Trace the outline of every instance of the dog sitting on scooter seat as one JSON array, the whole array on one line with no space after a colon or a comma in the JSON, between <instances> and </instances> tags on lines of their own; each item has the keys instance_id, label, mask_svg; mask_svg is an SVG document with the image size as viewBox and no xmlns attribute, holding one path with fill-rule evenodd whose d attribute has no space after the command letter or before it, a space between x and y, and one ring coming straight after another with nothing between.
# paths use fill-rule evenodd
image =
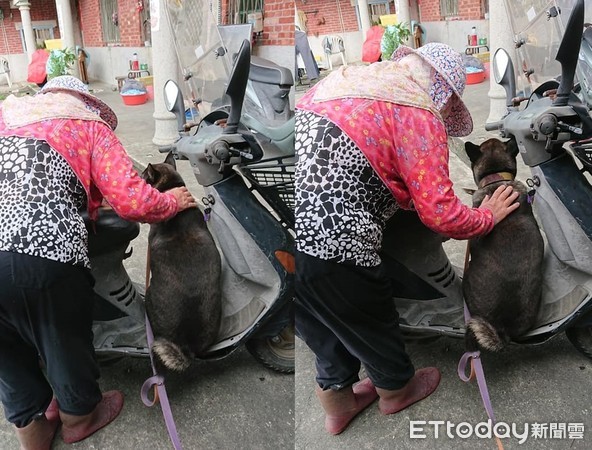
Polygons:
<instances>
[{"instance_id":1,"label":"dog sitting on scooter seat","mask_svg":"<svg viewBox=\"0 0 592 450\"><path fill-rule=\"evenodd\" d=\"M221 290L220 286L221 266L221 259L213 238L208 229L202 213L198 208L190 208L181 212L168 221L150 224L149 241L151 280L145 296L146 311L154 333L153 352L165 367L179 372L189 367L192 357L202 357L208 348L214 343L219 330L221 317ZM161 192L186 185L176 168L174 156L170 152L164 162L159 164L149 164L141 176L150 184Z\"/></svg>"},{"instance_id":2,"label":"dog sitting on scooter seat","mask_svg":"<svg viewBox=\"0 0 592 450\"><path fill-rule=\"evenodd\" d=\"M478 207L486 195L490 196L501 184L508 184L521 194L519 198L520 207L495 226L489 234L469 241L471 259L463 278L463 294L472 318L467 325L466 338L467 350L474 351L480 348L492 351L499 351L509 342L521 336L535 325L541 299L542 285L543 239L533 213L525 185L516 180L518 148L514 140L503 142L497 139L489 139L479 146L469 142L465 142L465 149L470 160L474 178L478 188L473 194L473 206Z\"/></svg>"}]
</instances>

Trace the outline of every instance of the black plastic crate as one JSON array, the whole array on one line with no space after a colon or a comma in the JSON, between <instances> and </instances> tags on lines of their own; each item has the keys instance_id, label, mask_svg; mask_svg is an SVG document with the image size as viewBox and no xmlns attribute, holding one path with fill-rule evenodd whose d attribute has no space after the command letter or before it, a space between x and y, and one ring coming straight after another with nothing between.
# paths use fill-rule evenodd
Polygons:
<instances>
[{"instance_id":1,"label":"black plastic crate","mask_svg":"<svg viewBox=\"0 0 592 450\"><path fill-rule=\"evenodd\" d=\"M574 145L571 147L574 153L581 162L586 170L592 173L592 144L586 144L582 145Z\"/></svg>"},{"instance_id":2,"label":"black plastic crate","mask_svg":"<svg viewBox=\"0 0 592 450\"><path fill-rule=\"evenodd\" d=\"M289 226L293 228L295 203L294 194L294 173L295 167L293 155L288 157L280 157L261 160L251 164L247 164L240 167L240 171L251 183L253 187L274 209Z\"/></svg>"}]
</instances>

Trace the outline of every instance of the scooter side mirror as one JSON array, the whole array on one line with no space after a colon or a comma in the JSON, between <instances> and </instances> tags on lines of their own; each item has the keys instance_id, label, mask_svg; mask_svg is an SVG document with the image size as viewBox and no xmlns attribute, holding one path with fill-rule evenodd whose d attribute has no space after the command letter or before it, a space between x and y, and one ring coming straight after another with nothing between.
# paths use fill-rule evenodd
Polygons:
<instances>
[{"instance_id":1,"label":"scooter side mirror","mask_svg":"<svg viewBox=\"0 0 592 450\"><path fill-rule=\"evenodd\" d=\"M250 68L250 42L245 39L242 43L233 65L226 91L226 95L230 98L230 113L223 134L232 134L236 133L240 120L242 109Z\"/></svg>"},{"instance_id":2,"label":"scooter side mirror","mask_svg":"<svg viewBox=\"0 0 592 450\"><path fill-rule=\"evenodd\" d=\"M584 0L578 0L574 6L565 29L566 30L557 53L556 59L561 65L561 78L559 87L553 105L558 106L564 106L568 104L568 100L573 87L576 68L579 56L579 51L574 50L580 48L583 33L584 23Z\"/></svg>"},{"instance_id":3,"label":"scooter side mirror","mask_svg":"<svg viewBox=\"0 0 592 450\"><path fill-rule=\"evenodd\" d=\"M185 120L184 105L181 92L176 82L172 80L168 80L165 84L163 89L165 106L168 111L174 113L177 120L179 132L184 130Z\"/></svg>"},{"instance_id":4,"label":"scooter side mirror","mask_svg":"<svg viewBox=\"0 0 592 450\"><path fill-rule=\"evenodd\" d=\"M512 61L507 51L502 48L498 48L494 54L493 61L493 72L495 81L505 89L506 95L506 107L512 107L513 105L512 99L516 96L515 75Z\"/></svg>"}]
</instances>

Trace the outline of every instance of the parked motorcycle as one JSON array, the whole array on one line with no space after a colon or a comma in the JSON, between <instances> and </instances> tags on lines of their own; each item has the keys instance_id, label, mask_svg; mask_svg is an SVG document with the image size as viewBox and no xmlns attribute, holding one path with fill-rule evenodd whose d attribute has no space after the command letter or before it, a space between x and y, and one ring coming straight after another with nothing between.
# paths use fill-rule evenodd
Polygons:
<instances>
[{"instance_id":1,"label":"parked motorcycle","mask_svg":"<svg viewBox=\"0 0 592 450\"><path fill-rule=\"evenodd\" d=\"M521 98L517 98L515 76L511 56L500 48L493 57L493 73L496 81L506 89L508 112L500 121L486 126L487 130L500 130L501 137L516 139L524 163L529 166L532 174L527 183L535 192L534 211L545 239L544 280L541 306L536 326L514 343L521 344L539 344L564 331L575 347L585 355L592 358L592 180L592 119L590 115L592 97L588 88L592 73L592 29L584 30L584 0L576 0L567 24L549 22L563 20L560 10L555 2L522 1L518 2L507 0L506 5L514 26L522 23L527 30L513 29L521 49L523 71L532 92L520 109ZM400 212L388 224L383 243L383 260L390 269L398 296L395 300L400 316L401 330L411 338L423 338L443 335L463 339L465 331L461 283L462 271L452 265L443 249L442 237L427 229L413 212ZM537 83L541 76L535 68L550 68L550 60L538 61L531 56L544 54L556 48L560 70L560 81L552 79ZM581 64L577 70L579 83L573 86L579 55ZM551 35L560 38L559 42L550 41ZM566 30L562 37L556 30Z\"/></svg>"},{"instance_id":2,"label":"parked motorcycle","mask_svg":"<svg viewBox=\"0 0 592 450\"><path fill-rule=\"evenodd\" d=\"M181 137L175 144L159 150L173 153L177 159L189 161L198 182L204 189L205 216L222 258L222 323L217 342L209 350L206 359L225 357L243 343L254 357L269 368L286 373L294 372L293 289L294 203L294 115L290 108L288 94L294 81L290 71L260 58L251 58L249 41L233 41L233 30L224 29L225 41L210 14L208 2L167 2L168 12L183 73L193 106L197 108L199 122L186 124L186 106L179 86L170 79L164 87L165 104L177 117ZM122 264L129 242L138 235L138 226L120 219L108 211L102 213L89 243L98 305L94 331L97 354L112 353L147 356L142 294L130 279Z\"/></svg>"}]
</instances>

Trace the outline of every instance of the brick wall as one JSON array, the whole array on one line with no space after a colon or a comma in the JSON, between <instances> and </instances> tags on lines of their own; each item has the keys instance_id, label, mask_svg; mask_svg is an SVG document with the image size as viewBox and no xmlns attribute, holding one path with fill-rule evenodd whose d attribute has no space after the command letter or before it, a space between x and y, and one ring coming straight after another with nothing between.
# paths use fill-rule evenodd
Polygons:
<instances>
[{"instance_id":1,"label":"brick wall","mask_svg":"<svg viewBox=\"0 0 592 450\"><path fill-rule=\"evenodd\" d=\"M137 47L143 45L141 37L141 14L138 10L138 0L118 0L119 21L120 41L121 45L127 47Z\"/></svg>"},{"instance_id":2,"label":"brick wall","mask_svg":"<svg viewBox=\"0 0 592 450\"><path fill-rule=\"evenodd\" d=\"M120 38L118 45L126 47L136 47L143 46L141 30L141 14L138 10L138 0L118 0L118 18ZM100 5L100 0L79 0L80 21L84 42L84 46L91 47L99 47L108 45L103 40L102 31Z\"/></svg>"},{"instance_id":3,"label":"brick wall","mask_svg":"<svg viewBox=\"0 0 592 450\"><path fill-rule=\"evenodd\" d=\"M323 0L309 0L304 4L297 2L297 8L306 14L307 22L307 34L317 36L327 34L358 31L359 29L355 8L351 6L350 0L337 0L333 1Z\"/></svg>"},{"instance_id":4,"label":"brick wall","mask_svg":"<svg viewBox=\"0 0 592 450\"><path fill-rule=\"evenodd\" d=\"M263 30L256 43L259 45L269 45L294 46L294 5L293 1L281 0L264 0L263 21ZM231 23L231 18L228 17L229 11L229 0L221 0L221 15L223 24Z\"/></svg>"},{"instance_id":5,"label":"brick wall","mask_svg":"<svg viewBox=\"0 0 592 450\"><path fill-rule=\"evenodd\" d=\"M0 32L0 54L20 54L24 53L20 31L16 29L15 24L22 22L19 9L10 9L10 2L7 0L0 0L0 8L4 14L4 18L0 23L0 28L4 28ZM51 20L55 20L57 25L57 16L55 0L37 0L31 8L30 13L32 21ZM54 38L60 38L58 26L54 27Z\"/></svg>"},{"instance_id":6,"label":"brick wall","mask_svg":"<svg viewBox=\"0 0 592 450\"><path fill-rule=\"evenodd\" d=\"M294 46L294 6L293 2L284 0L264 0L263 23L263 30L261 38L258 40L258 44L263 45Z\"/></svg>"},{"instance_id":7,"label":"brick wall","mask_svg":"<svg viewBox=\"0 0 592 450\"><path fill-rule=\"evenodd\" d=\"M482 4L482 0L457 0L458 4L458 16L454 16L454 20L479 20L484 18ZM441 15L440 8L440 0L417 0L419 5L420 15L420 22L439 21L447 20ZM448 19L452 19L450 16Z\"/></svg>"},{"instance_id":8,"label":"brick wall","mask_svg":"<svg viewBox=\"0 0 592 450\"><path fill-rule=\"evenodd\" d=\"M102 37L101 18L100 7L99 0L79 0L79 17L83 40L85 47L99 47L105 45Z\"/></svg>"}]
</instances>

